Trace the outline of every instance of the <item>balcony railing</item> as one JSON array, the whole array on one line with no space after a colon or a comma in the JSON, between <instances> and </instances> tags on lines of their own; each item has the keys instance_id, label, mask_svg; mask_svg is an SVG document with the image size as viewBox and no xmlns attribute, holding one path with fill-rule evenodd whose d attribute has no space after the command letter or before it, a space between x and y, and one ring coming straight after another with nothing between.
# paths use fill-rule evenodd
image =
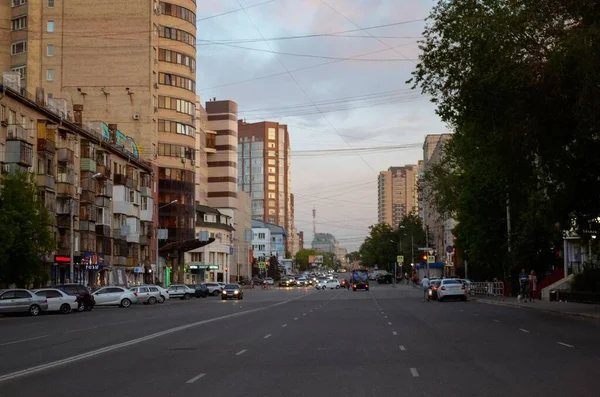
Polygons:
<instances>
[{"instance_id":1,"label":"balcony railing","mask_svg":"<svg viewBox=\"0 0 600 397\"><path fill-rule=\"evenodd\" d=\"M22 141L27 142L27 130L23 127L19 125L14 124L7 127L6 138L7 141L19 140Z\"/></svg>"},{"instance_id":2,"label":"balcony railing","mask_svg":"<svg viewBox=\"0 0 600 397\"><path fill-rule=\"evenodd\" d=\"M60 163L69 163L73 164L74 162L74 151L70 149L66 148L59 148L56 153L57 161Z\"/></svg>"},{"instance_id":3,"label":"balcony railing","mask_svg":"<svg viewBox=\"0 0 600 397\"><path fill-rule=\"evenodd\" d=\"M126 186L127 184L127 176L123 174L114 174L114 185L122 185Z\"/></svg>"},{"instance_id":4,"label":"balcony railing","mask_svg":"<svg viewBox=\"0 0 600 397\"><path fill-rule=\"evenodd\" d=\"M47 152L54 153L56 149L55 146L55 142L51 140L43 138L38 138L37 141L37 151L40 152Z\"/></svg>"},{"instance_id":5,"label":"balcony railing","mask_svg":"<svg viewBox=\"0 0 600 397\"><path fill-rule=\"evenodd\" d=\"M42 187L54 190L56 187L56 182L54 176L50 175L37 175L37 186Z\"/></svg>"}]
</instances>

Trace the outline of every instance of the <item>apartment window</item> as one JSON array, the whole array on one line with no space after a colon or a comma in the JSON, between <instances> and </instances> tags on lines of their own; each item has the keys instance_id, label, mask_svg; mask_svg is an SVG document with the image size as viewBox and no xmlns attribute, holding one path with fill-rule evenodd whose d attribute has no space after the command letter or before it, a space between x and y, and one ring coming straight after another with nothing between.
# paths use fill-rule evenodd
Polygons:
<instances>
[{"instance_id":1,"label":"apartment window","mask_svg":"<svg viewBox=\"0 0 600 397\"><path fill-rule=\"evenodd\" d=\"M268 148L274 148L272 149L276 148L276 146L275 142L268 142Z\"/></svg>"},{"instance_id":2,"label":"apartment window","mask_svg":"<svg viewBox=\"0 0 600 397\"><path fill-rule=\"evenodd\" d=\"M1 105L0 108L0 120L2 121L6 120L6 107L5 105Z\"/></svg>"},{"instance_id":3,"label":"apartment window","mask_svg":"<svg viewBox=\"0 0 600 397\"><path fill-rule=\"evenodd\" d=\"M163 156L172 157L182 158L191 160L195 160L195 149L193 148L180 145L171 144L159 143L158 150L159 155Z\"/></svg>"},{"instance_id":4,"label":"apartment window","mask_svg":"<svg viewBox=\"0 0 600 397\"><path fill-rule=\"evenodd\" d=\"M22 29L26 29L27 25L27 16L23 16L11 20L11 27L13 31L22 30Z\"/></svg>"},{"instance_id":5,"label":"apartment window","mask_svg":"<svg viewBox=\"0 0 600 397\"><path fill-rule=\"evenodd\" d=\"M193 116L195 115L195 104L189 101L172 97L160 96L158 98L158 107L166 109L174 110L180 113L184 113Z\"/></svg>"},{"instance_id":6,"label":"apartment window","mask_svg":"<svg viewBox=\"0 0 600 397\"><path fill-rule=\"evenodd\" d=\"M159 131L162 132L175 133L188 136L195 137L196 130L193 126L173 121L159 119L158 124Z\"/></svg>"},{"instance_id":7,"label":"apartment window","mask_svg":"<svg viewBox=\"0 0 600 397\"><path fill-rule=\"evenodd\" d=\"M19 66L12 68L11 67L11 71L19 73L22 80L26 78L26 66L24 65L20 66Z\"/></svg>"},{"instance_id":8,"label":"apartment window","mask_svg":"<svg viewBox=\"0 0 600 397\"><path fill-rule=\"evenodd\" d=\"M268 167L268 173L271 174L276 174L276 168L274 167Z\"/></svg>"},{"instance_id":9,"label":"apartment window","mask_svg":"<svg viewBox=\"0 0 600 397\"><path fill-rule=\"evenodd\" d=\"M144 196L142 196L141 199L141 210L145 211L149 210L148 201L148 197Z\"/></svg>"},{"instance_id":10,"label":"apartment window","mask_svg":"<svg viewBox=\"0 0 600 397\"><path fill-rule=\"evenodd\" d=\"M268 151L268 156L270 157L274 157L276 156L276 152L274 151Z\"/></svg>"},{"instance_id":11,"label":"apartment window","mask_svg":"<svg viewBox=\"0 0 600 397\"><path fill-rule=\"evenodd\" d=\"M12 7L17 7L21 5L27 4L27 0L12 0Z\"/></svg>"},{"instance_id":12,"label":"apartment window","mask_svg":"<svg viewBox=\"0 0 600 397\"><path fill-rule=\"evenodd\" d=\"M9 110L8 124L10 125L14 125L16 122L17 115L15 111L11 110Z\"/></svg>"},{"instance_id":13,"label":"apartment window","mask_svg":"<svg viewBox=\"0 0 600 397\"><path fill-rule=\"evenodd\" d=\"M164 2L160 2L161 14L168 15L181 19L186 20L196 26L196 17L195 13L188 9L174 4Z\"/></svg>"},{"instance_id":14,"label":"apartment window","mask_svg":"<svg viewBox=\"0 0 600 397\"><path fill-rule=\"evenodd\" d=\"M54 32L54 21L47 21L47 32Z\"/></svg>"},{"instance_id":15,"label":"apartment window","mask_svg":"<svg viewBox=\"0 0 600 397\"><path fill-rule=\"evenodd\" d=\"M268 198L271 199L276 199L276 193L272 192L269 192L268 194Z\"/></svg>"},{"instance_id":16,"label":"apartment window","mask_svg":"<svg viewBox=\"0 0 600 397\"><path fill-rule=\"evenodd\" d=\"M268 178L268 182L276 182L276 177L273 175L269 175Z\"/></svg>"},{"instance_id":17,"label":"apartment window","mask_svg":"<svg viewBox=\"0 0 600 397\"><path fill-rule=\"evenodd\" d=\"M159 73L159 84L168 85L182 88L190 91L195 92L195 81L191 79L181 76L174 74L163 73Z\"/></svg>"},{"instance_id":18,"label":"apartment window","mask_svg":"<svg viewBox=\"0 0 600 397\"><path fill-rule=\"evenodd\" d=\"M54 44L48 44L47 47L47 56L54 56Z\"/></svg>"},{"instance_id":19,"label":"apartment window","mask_svg":"<svg viewBox=\"0 0 600 397\"><path fill-rule=\"evenodd\" d=\"M47 69L47 81L54 81L54 69Z\"/></svg>"},{"instance_id":20,"label":"apartment window","mask_svg":"<svg viewBox=\"0 0 600 397\"><path fill-rule=\"evenodd\" d=\"M170 50L160 49L159 52L158 59L161 61L183 65L189 67L194 72L196 67L196 62L193 57L185 54Z\"/></svg>"},{"instance_id":21,"label":"apartment window","mask_svg":"<svg viewBox=\"0 0 600 397\"><path fill-rule=\"evenodd\" d=\"M54 0L48 0L48 8L53 8L54 6L54 2L55 4Z\"/></svg>"},{"instance_id":22,"label":"apartment window","mask_svg":"<svg viewBox=\"0 0 600 397\"><path fill-rule=\"evenodd\" d=\"M22 53L27 52L27 41L21 41L13 43L12 42L11 49L11 54L14 55Z\"/></svg>"},{"instance_id":23,"label":"apartment window","mask_svg":"<svg viewBox=\"0 0 600 397\"><path fill-rule=\"evenodd\" d=\"M274 184L268 184L268 189L271 190L276 190L276 185Z\"/></svg>"},{"instance_id":24,"label":"apartment window","mask_svg":"<svg viewBox=\"0 0 600 397\"><path fill-rule=\"evenodd\" d=\"M196 41L196 37L192 34L180 29L169 27L163 26L159 26L159 37L164 38L170 39L182 42L195 47Z\"/></svg>"},{"instance_id":25,"label":"apartment window","mask_svg":"<svg viewBox=\"0 0 600 397\"><path fill-rule=\"evenodd\" d=\"M276 130L273 128L269 128L268 131L268 139L271 140L275 140L276 138Z\"/></svg>"},{"instance_id":26,"label":"apartment window","mask_svg":"<svg viewBox=\"0 0 600 397\"><path fill-rule=\"evenodd\" d=\"M276 165L276 159L268 159L268 165Z\"/></svg>"}]
</instances>

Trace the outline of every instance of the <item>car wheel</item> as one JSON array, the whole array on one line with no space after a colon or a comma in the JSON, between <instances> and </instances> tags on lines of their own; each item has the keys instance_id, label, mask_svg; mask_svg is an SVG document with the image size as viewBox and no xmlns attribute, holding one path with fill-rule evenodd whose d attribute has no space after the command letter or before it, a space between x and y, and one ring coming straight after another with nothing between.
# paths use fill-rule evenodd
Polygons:
<instances>
[{"instance_id":1,"label":"car wheel","mask_svg":"<svg viewBox=\"0 0 600 397\"><path fill-rule=\"evenodd\" d=\"M185 293L182 299L184 300L188 300L190 299L190 295L186 293L186 295Z\"/></svg>"},{"instance_id":2,"label":"car wheel","mask_svg":"<svg viewBox=\"0 0 600 397\"><path fill-rule=\"evenodd\" d=\"M86 308L83 302L79 301L78 304L78 306L77 311L79 312L83 312L85 309Z\"/></svg>"},{"instance_id":3,"label":"car wheel","mask_svg":"<svg viewBox=\"0 0 600 397\"><path fill-rule=\"evenodd\" d=\"M221 300L227 300L227 297L221 297Z\"/></svg>"},{"instance_id":4,"label":"car wheel","mask_svg":"<svg viewBox=\"0 0 600 397\"><path fill-rule=\"evenodd\" d=\"M334 288L339 289L340 289L340 286L339 285Z\"/></svg>"},{"instance_id":5,"label":"car wheel","mask_svg":"<svg viewBox=\"0 0 600 397\"><path fill-rule=\"evenodd\" d=\"M442 302L443 302L443 299L445 298L438 296L437 301Z\"/></svg>"},{"instance_id":6,"label":"car wheel","mask_svg":"<svg viewBox=\"0 0 600 397\"><path fill-rule=\"evenodd\" d=\"M69 313L71 312L71 308L70 305L66 304L62 304L60 308L60 313L65 314Z\"/></svg>"},{"instance_id":7,"label":"car wheel","mask_svg":"<svg viewBox=\"0 0 600 397\"><path fill-rule=\"evenodd\" d=\"M127 298L126 298L121 301L120 306L124 308L127 308L131 306L131 300Z\"/></svg>"},{"instance_id":8,"label":"car wheel","mask_svg":"<svg viewBox=\"0 0 600 397\"><path fill-rule=\"evenodd\" d=\"M163 304L166 300L166 298L162 295L161 294L158 300L158 303L161 304Z\"/></svg>"},{"instance_id":9,"label":"car wheel","mask_svg":"<svg viewBox=\"0 0 600 397\"><path fill-rule=\"evenodd\" d=\"M215 296L219 296L220 292L218 290L214 290L212 294Z\"/></svg>"},{"instance_id":10,"label":"car wheel","mask_svg":"<svg viewBox=\"0 0 600 397\"><path fill-rule=\"evenodd\" d=\"M239 298L241 301L243 299L243 295L242 294Z\"/></svg>"},{"instance_id":11,"label":"car wheel","mask_svg":"<svg viewBox=\"0 0 600 397\"><path fill-rule=\"evenodd\" d=\"M153 305L157 303L157 299L153 296L148 299L148 304Z\"/></svg>"},{"instance_id":12,"label":"car wheel","mask_svg":"<svg viewBox=\"0 0 600 397\"><path fill-rule=\"evenodd\" d=\"M29 309L29 314L32 316L36 316L40 314L41 310L40 306L36 305L31 305Z\"/></svg>"}]
</instances>

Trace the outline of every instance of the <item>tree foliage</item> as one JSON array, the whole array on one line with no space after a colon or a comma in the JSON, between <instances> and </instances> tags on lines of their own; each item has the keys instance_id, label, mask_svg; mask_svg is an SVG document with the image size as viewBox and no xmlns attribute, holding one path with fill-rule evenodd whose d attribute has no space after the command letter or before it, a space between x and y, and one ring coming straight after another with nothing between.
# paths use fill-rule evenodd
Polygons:
<instances>
[{"instance_id":1,"label":"tree foliage","mask_svg":"<svg viewBox=\"0 0 600 397\"><path fill-rule=\"evenodd\" d=\"M19 173L14 175L5 175L1 181L0 204L0 284L9 285L13 283L20 287L43 284L48 278L42 263L43 257L51 253L54 247L54 243L51 231L51 220L50 215L44 204L38 197L38 191L34 181L29 173Z\"/></svg>"},{"instance_id":2,"label":"tree foliage","mask_svg":"<svg viewBox=\"0 0 600 397\"><path fill-rule=\"evenodd\" d=\"M310 269L309 256L320 255L317 251L310 249L301 249L296 253L295 260L296 265L300 271L305 271L309 269Z\"/></svg>"},{"instance_id":3,"label":"tree foliage","mask_svg":"<svg viewBox=\"0 0 600 397\"><path fill-rule=\"evenodd\" d=\"M485 279L494 276L508 277L517 267L542 268L552 264L559 234L555 224L581 226L600 215L597 197L600 193L599 119L600 87L600 6L596 0L442 0L433 8L424 32L423 53L411 80L414 87L431 96L440 117L454 132L453 139L447 144L443 161L427 171L426 183L434 187L430 198L439 212L453 215L458 222L455 232L458 247L464 249L475 275ZM507 234L507 206L510 214L511 234Z\"/></svg>"}]
</instances>

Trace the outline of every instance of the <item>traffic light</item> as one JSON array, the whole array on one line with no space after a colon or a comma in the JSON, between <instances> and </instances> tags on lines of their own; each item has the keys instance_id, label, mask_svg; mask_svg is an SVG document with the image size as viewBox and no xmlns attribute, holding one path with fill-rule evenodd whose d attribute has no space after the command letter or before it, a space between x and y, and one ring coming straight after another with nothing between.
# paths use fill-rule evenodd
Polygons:
<instances>
[{"instance_id":1,"label":"traffic light","mask_svg":"<svg viewBox=\"0 0 600 397\"><path fill-rule=\"evenodd\" d=\"M225 268L226 273L228 270L229 272L229 269L227 265Z\"/></svg>"},{"instance_id":2,"label":"traffic light","mask_svg":"<svg viewBox=\"0 0 600 397\"><path fill-rule=\"evenodd\" d=\"M424 254L422 257L423 260L426 261L427 261L427 255Z\"/></svg>"}]
</instances>

